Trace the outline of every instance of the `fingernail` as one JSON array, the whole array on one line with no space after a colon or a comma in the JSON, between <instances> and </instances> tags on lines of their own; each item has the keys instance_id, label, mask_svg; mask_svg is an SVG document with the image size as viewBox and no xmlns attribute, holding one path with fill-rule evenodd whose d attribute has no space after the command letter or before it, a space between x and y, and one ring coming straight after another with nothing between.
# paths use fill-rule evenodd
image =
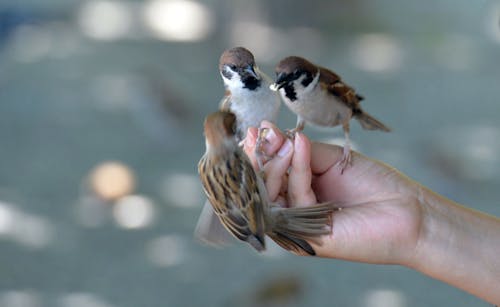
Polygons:
<instances>
[{"instance_id":1,"label":"fingernail","mask_svg":"<svg viewBox=\"0 0 500 307\"><path fill-rule=\"evenodd\" d=\"M277 154L279 157L283 157L287 155L291 150L293 147L293 146L292 142L288 139L287 138L284 144L283 144Z\"/></svg>"},{"instance_id":2,"label":"fingernail","mask_svg":"<svg viewBox=\"0 0 500 307\"><path fill-rule=\"evenodd\" d=\"M265 138L267 142L272 144L273 143L277 141L277 136L273 128L270 129L268 128L265 134Z\"/></svg>"},{"instance_id":3,"label":"fingernail","mask_svg":"<svg viewBox=\"0 0 500 307\"><path fill-rule=\"evenodd\" d=\"M266 120L263 120L260 125L261 128L270 128L274 125L272 123Z\"/></svg>"}]
</instances>

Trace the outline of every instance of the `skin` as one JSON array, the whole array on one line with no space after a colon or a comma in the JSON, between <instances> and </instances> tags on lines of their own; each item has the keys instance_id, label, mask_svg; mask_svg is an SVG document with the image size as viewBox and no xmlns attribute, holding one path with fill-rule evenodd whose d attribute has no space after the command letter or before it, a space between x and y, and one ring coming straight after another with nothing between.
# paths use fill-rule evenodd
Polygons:
<instances>
[{"instance_id":1,"label":"skin","mask_svg":"<svg viewBox=\"0 0 500 307\"><path fill-rule=\"evenodd\" d=\"M337 146L311 142L304 134L298 133L294 141L290 141L277 127L268 122L263 122L261 128L269 128L263 148L267 156L277 155L265 163L264 169L269 197L285 206L310 205L320 202L335 200L345 205L342 211L334 213L332 235L324 236L322 246L312 244L318 256L369 263L403 265L468 292L493 304L500 304L500 219L462 206L432 191L407 177L391 166L353 152L352 166L342 174L336 163L342 158L342 148ZM248 131L244 149L255 165L254 152L256 129L252 128Z\"/></svg>"}]
</instances>

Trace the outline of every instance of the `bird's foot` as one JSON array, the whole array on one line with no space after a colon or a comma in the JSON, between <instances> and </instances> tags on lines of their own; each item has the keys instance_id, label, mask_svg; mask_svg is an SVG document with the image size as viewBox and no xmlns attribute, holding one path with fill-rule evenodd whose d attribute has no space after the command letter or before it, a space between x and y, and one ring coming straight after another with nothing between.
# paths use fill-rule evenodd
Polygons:
<instances>
[{"instance_id":1,"label":"bird's foot","mask_svg":"<svg viewBox=\"0 0 500 307\"><path fill-rule=\"evenodd\" d=\"M299 129L295 128L291 129L286 129L284 132L287 138L293 141L295 138L296 133L300 131Z\"/></svg>"},{"instance_id":2,"label":"bird's foot","mask_svg":"<svg viewBox=\"0 0 500 307\"><path fill-rule=\"evenodd\" d=\"M263 148L263 144L268 142L266 138L267 133L269 132L269 128L258 128L256 143L254 151L258 166L259 170L259 171L263 171L264 163L272 158L266 155Z\"/></svg>"}]
</instances>

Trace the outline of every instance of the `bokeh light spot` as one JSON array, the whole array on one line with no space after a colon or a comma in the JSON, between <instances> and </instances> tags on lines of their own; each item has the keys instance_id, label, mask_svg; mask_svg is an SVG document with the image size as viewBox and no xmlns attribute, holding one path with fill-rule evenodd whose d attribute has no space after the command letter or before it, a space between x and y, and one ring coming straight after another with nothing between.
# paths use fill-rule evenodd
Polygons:
<instances>
[{"instance_id":1,"label":"bokeh light spot","mask_svg":"<svg viewBox=\"0 0 500 307\"><path fill-rule=\"evenodd\" d=\"M91 171L90 178L90 185L93 192L99 197L107 201L112 201L132 193L135 187L135 176L132 170L126 165L122 163L114 161L108 161L100 164Z\"/></svg>"},{"instance_id":2,"label":"bokeh light spot","mask_svg":"<svg viewBox=\"0 0 500 307\"><path fill-rule=\"evenodd\" d=\"M214 27L214 19L212 11L207 7L200 3L192 1L175 1L155 0L147 3L144 8L143 15L145 23L156 37L163 40L172 41L198 41L207 37L212 31Z\"/></svg>"},{"instance_id":3,"label":"bokeh light spot","mask_svg":"<svg viewBox=\"0 0 500 307\"><path fill-rule=\"evenodd\" d=\"M153 220L154 206L152 201L148 198L144 196L140 195L132 195L121 198L115 205L113 209L113 215L117 224L122 227L131 229L142 228L147 226L151 224Z\"/></svg>"},{"instance_id":4,"label":"bokeh light spot","mask_svg":"<svg viewBox=\"0 0 500 307\"><path fill-rule=\"evenodd\" d=\"M270 63L275 60L287 45L287 39L286 34L281 32L269 25L263 22L241 21L236 21L231 26L230 40L232 45L237 46L244 46L250 49L259 63Z\"/></svg>"},{"instance_id":5,"label":"bokeh light spot","mask_svg":"<svg viewBox=\"0 0 500 307\"><path fill-rule=\"evenodd\" d=\"M37 215L29 214L17 209L15 205L6 202L0 201L0 235L21 245L31 248L37 249L46 247L53 240L55 233L54 226L45 218Z\"/></svg>"},{"instance_id":6,"label":"bokeh light spot","mask_svg":"<svg viewBox=\"0 0 500 307\"><path fill-rule=\"evenodd\" d=\"M130 9L125 2L119 1L110 1L106 0L100 1L86 1L78 12L78 23L82 32L89 37L98 40L114 40L125 37L130 30L132 25L132 14Z\"/></svg>"},{"instance_id":7,"label":"bokeh light spot","mask_svg":"<svg viewBox=\"0 0 500 307\"><path fill-rule=\"evenodd\" d=\"M405 299L404 295L398 291L386 289L381 289L379 290L373 290L368 292L365 296L365 302L362 306L371 307L402 307L406 306Z\"/></svg>"},{"instance_id":8,"label":"bokeh light spot","mask_svg":"<svg viewBox=\"0 0 500 307\"><path fill-rule=\"evenodd\" d=\"M387 34L375 33L373 34L365 34L358 37L355 41L353 47L353 63L363 70L373 72L385 72L397 70L401 66L403 58L403 52L396 39Z\"/></svg>"}]
</instances>

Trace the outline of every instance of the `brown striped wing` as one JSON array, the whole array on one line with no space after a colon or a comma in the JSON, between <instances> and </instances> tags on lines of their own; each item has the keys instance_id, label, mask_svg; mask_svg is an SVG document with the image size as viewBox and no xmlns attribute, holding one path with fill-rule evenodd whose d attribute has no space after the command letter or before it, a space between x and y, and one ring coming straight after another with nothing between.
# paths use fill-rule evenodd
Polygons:
<instances>
[{"instance_id":1,"label":"brown striped wing","mask_svg":"<svg viewBox=\"0 0 500 307\"><path fill-rule=\"evenodd\" d=\"M257 176L245 154L239 148L228 158L224 160L219 157L210 157L206 155L200 160L199 169L200 176L206 195L213 207L215 212L227 230L240 240L247 241L257 249L261 250L251 242L256 240L262 244L262 250L264 247L264 233L265 229L264 220L263 201L257 185Z\"/></svg>"},{"instance_id":2,"label":"brown striped wing","mask_svg":"<svg viewBox=\"0 0 500 307\"><path fill-rule=\"evenodd\" d=\"M323 87L324 85L328 92L344 102L348 106L353 110L357 110L359 107L359 101L363 99L362 97L356 94L355 90L343 82L339 76L333 72L325 68L320 68L320 81Z\"/></svg>"}]
</instances>

